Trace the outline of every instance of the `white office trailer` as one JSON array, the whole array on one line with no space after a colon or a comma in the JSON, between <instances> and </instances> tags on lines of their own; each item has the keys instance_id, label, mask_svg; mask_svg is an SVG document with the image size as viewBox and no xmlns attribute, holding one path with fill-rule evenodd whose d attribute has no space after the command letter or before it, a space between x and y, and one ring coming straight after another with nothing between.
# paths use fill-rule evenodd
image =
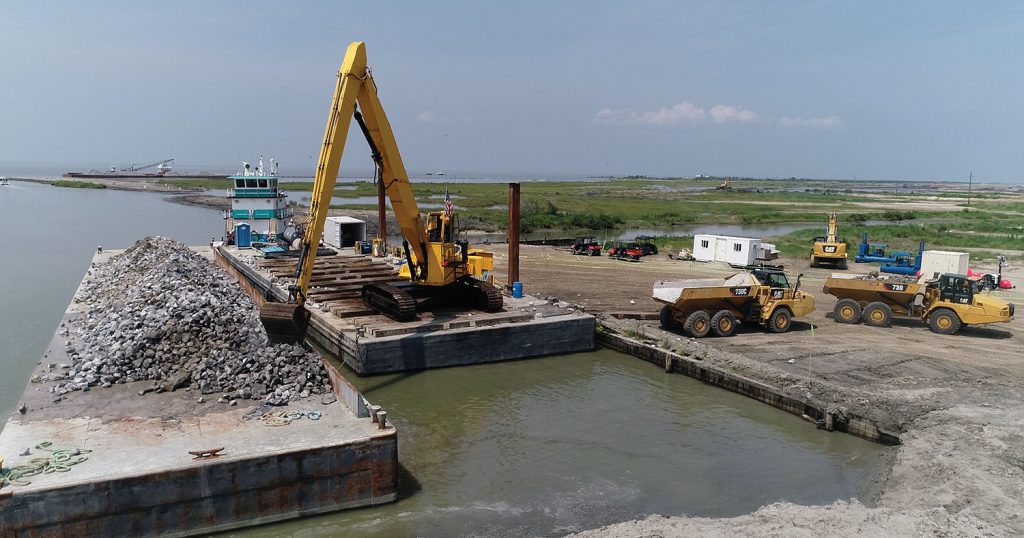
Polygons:
<instances>
[{"instance_id":1,"label":"white office trailer","mask_svg":"<svg viewBox=\"0 0 1024 538\"><path fill-rule=\"evenodd\" d=\"M704 234L694 236L693 258L698 261L719 261L734 266L746 266L771 261L777 259L779 254L774 244L762 242L760 239Z\"/></svg>"},{"instance_id":2,"label":"white office trailer","mask_svg":"<svg viewBox=\"0 0 1024 538\"><path fill-rule=\"evenodd\" d=\"M326 218L323 235L323 242L328 246L336 248L345 248L352 247L357 241L361 242L366 240L366 223L361 220L346 216L330 216Z\"/></svg>"},{"instance_id":3,"label":"white office trailer","mask_svg":"<svg viewBox=\"0 0 1024 538\"><path fill-rule=\"evenodd\" d=\"M963 275L967 274L969 263L969 253L932 250L923 251L921 267L921 276L925 279L933 279L935 274L942 274L949 273Z\"/></svg>"}]
</instances>

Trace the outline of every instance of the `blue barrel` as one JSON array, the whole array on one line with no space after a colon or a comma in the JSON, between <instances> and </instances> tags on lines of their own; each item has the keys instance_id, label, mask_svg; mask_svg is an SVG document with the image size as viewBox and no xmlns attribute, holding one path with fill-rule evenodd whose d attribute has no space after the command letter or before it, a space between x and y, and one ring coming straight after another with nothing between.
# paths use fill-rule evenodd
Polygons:
<instances>
[{"instance_id":1,"label":"blue barrel","mask_svg":"<svg viewBox=\"0 0 1024 538\"><path fill-rule=\"evenodd\" d=\"M523 285L521 281L516 281L512 283L512 298L523 298Z\"/></svg>"}]
</instances>

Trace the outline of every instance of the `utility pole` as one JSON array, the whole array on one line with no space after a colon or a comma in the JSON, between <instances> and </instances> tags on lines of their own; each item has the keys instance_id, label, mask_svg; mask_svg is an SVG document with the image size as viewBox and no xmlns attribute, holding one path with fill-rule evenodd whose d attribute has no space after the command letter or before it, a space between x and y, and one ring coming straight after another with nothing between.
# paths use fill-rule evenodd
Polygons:
<instances>
[{"instance_id":1,"label":"utility pole","mask_svg":"<svg viewBox=\"0 0 1024 538\"><path fill-rule=\"evenodd\" d=\"M967 205L968 209L970 207L971 197L973 178L973 172L970 172L969 181L968 198Z\"/></svg>"}]
</instances>

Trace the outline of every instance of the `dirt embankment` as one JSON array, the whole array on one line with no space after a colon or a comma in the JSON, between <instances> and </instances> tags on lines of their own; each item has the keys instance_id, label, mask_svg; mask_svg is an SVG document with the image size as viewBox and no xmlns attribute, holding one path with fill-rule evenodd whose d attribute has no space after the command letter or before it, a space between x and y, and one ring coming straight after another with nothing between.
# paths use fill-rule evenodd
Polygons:
<instances>
[{"instance_id":1,"label":"dirt embankment","mask_svg":"<svg viewBox=\"0 0 1024 538\"><path fill-rule=\"evenodd\" d=\"M853 501L815 507L778 503L741 517L724 519L690 518L683 514L657 515L579 534L590 537L629 536L815 536L1024 535L1024 356L1020 353L1024 322L1020 317L1007 324L968 327L956 336L936 335L918 320L898 320L889 328L836 324L830 317L836 299L820 291L829 271L809 268L806 260L783 259L792 279L803 272L801 288L817 297L817 311L795 322L790 333L774 334L746 326L733 337L692 340L674 331L661 330L657 321L619 320L606 315L613 311L658 312L660 305L649 298L653 281L724 275L736 271L723 266L670 260L664 253L636 264L603 258L577 257L553 247L521 246L521 278L529 293L578 303L602 317L606 330L615 330L778 388L781 392L815 402L825 409L855 412L900 435L903 442L875 507ZM999 291L999 296L1018 305L1024 302L1024 290ZM495 248L499 274L504 274L507 257L501 248ZM1024 282L1024 270L1012 268L1006 276L1016 283ZM851 264L851 271L866 272L877 267Z\"/></svg>"}]
</instances>

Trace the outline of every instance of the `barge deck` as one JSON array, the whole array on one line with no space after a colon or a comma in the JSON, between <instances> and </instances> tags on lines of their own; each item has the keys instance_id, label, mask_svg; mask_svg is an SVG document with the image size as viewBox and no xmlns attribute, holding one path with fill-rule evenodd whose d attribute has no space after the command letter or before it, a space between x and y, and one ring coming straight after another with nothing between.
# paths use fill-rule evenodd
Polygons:
<instances>
[{"instance_id":1,"label":"barge deck","mask_svg":"<svg viewBox=\"0 0 1024 538\"><path fill-rule=\"evenodd\" d=\"M56 402L45 376L71 362L65 352L65 340L58 329L23 394L24 413L15 411L0 434L0 450L7 468L28 463L33 458L50 456L46 449L71 449L87 459L63 472L44 473L24 478L31 483L0 488L0 536L87 536L91 535L184 536L225 530L349 508L387 503L397 499L397 430L384 420L384 428L370 417L368 402L343 378L334 362L324 360L335 397L310 398L279 409L285 411L317 411L319 420L304 418L283 424L257 419L261 410L253 400L217 401L217 394L204 395L187 389L139 395L154 382L141 381L68 393ZM63 324L81 314L74 299L64 315ZM217 457L197 458L191 452L219 450ZM93 263L103 263L111 252L96 255Z\"/></svg>"}]
</instances>

